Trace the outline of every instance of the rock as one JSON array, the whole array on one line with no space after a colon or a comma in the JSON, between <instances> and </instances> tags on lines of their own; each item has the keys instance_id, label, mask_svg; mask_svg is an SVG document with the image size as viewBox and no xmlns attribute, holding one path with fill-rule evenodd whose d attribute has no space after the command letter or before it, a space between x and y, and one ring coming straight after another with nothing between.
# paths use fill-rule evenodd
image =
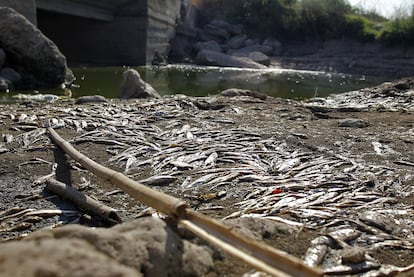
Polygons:
<instances>
[{"instance_id":1,"label":"rock","mask_svg":"<svg viewBox=\"0 0 414 277\"><path fill-rule=\"evenodd\" d=\"M258 63L262 64L266 66L269 66L271 62L270 58L266 55L260 52L256 51L255 52L243 53L237 53L233 54L234 56L241 57L247 57Z\"/></svg>"},{"instance_id":2,"label":"rock","mask_svg":"<svg viewBox=\"0 0 414 277\"><path fill-rule=\"evenodd\" d=\"M6 54L2 48L0 48L0 69L3 67L6 61Z\"/></svg>"},{"instance_id":3,"label":"rock","mask_svg":"<svg viewBox=\"0 0 414 277\"><path fill-rule=\"evenodd\" d=\"M247 39L245 43L246 46L250 46L255 45L260 43L261 42L257 39Z\"/></svg>"},{"instance_id":4,"label":"rock","mask_svg":"<svg viewBox=\"0 0 414 277\"><path fill-rule=\"evenodd\" d=\"M271 38L267 38L263 41L262 45L272 47L273 50L272 55L275 56L279 55L282 53L283 47L282 43L278 40L270 37Z\"/></svg>"},{"instance_id":5,"label":"rock","mask_svg":"<svg viewBox=\"0 0 414 277\"><path fill-rule=\"evenodd\" d=\"M159 52L160 51L155 51L152 62L152 65L159 66L164 66L168 65L167 57Z\"/></svg>"},{"instance_id":6,"label":"rock","mask_svg":"<svg viewBox=\"0 0 414 277\"><path fill-rule=\"evenodd\" d=\"M235 25L231 24L226 21L218 19L215 19L210 22L210 25L215 26L219 28L225 29L229 34L234 35L240 35L242 32L242 25Z\"/></svg>"},{"instance_id":7,"label":"rock","mask_svg":"<svg viewBox=\"0 0 414 277\"><path fill-rule=\"evenodd\" d=\"M11 8L5 7L0 7L0 43L5 51L11 54L16 61L22 66L27 73L34 77L36 85L48 87L56 87L65 82L72 82L74 78L72 73L67 66L65 58L54 43L46 37L32 24L24 17Z\"/></svg>"},{"instance_id":8,"label":"rock","mask_svg":"<svg viewBox=\"0 0 414 277\"><path fill-rule=\"evenodd\" d=\"M18 241L0 244L0 265L2 276L109 276L121 276L126 277L143 276L141 273L110 258L103 253L96 251L93 245L79 239L40 239L42 240Z\"/></svg>"},{"instance_id":9,"label":"rock","mask_svg":"<svg viewBox=\"0 0 414 277\"><path fill-rule=\"evenodd\" d=\"M297 233L300 228L296 226L293 226L286 224L263 218L256 217L242 217L244 218L230 219L225 221L226 225L232 226L232 229L241 234L249 238L258 240L262 240L268 238L272 236L285 235L293 235Z\"/></svg>"},{"instance_id":10,"label":"rock","mask_svg":"<svg viewBox=\"0 0 414 277\"><path fill-rule=\"evenodd\" d=\"M357 128L364 128L368 126L368 123L365 121L361 119L357 119L352 118L348 119L344 119L339 121L338 126L340 127Z\"/></svg>"},{"instance_id":11,"label":"rock","mask_svg":"<svg viewBox=\"0 0 414 277\"><path fill-rule=\"evenodd\" d=\"M17 72L13 69L8 67L6 67L0 70L0 76L10 81L15 84L20 82L22 80L22 76Z\"/></svg>"},{"instance_id":12,"label":"rock","mask_svg":"<svg viewBox=\"0 0 414 277\"><path fill-rule=\"evenodd\" d=\"M60 249L62 244L66 241L73 242L80 242L74 245L79 250L84 248L98 257L107 257L107 260L100 259L94 262L90 261L94 268L101 264L102 268L112 265L122 269L126 268L135 270L143 273L147 276L204 276L213 265L213 260L207 248L183 240L162 220L148 217L115 226L109 229L99 228L93 229L77 225L69 225L57 229L34 233L25 240L18 242L22 244L28 244L27 249L31 249L37 245L41 245L46 241L50 241L51 248ZM81 260L82 256L72 256L73 251L68 251L66 257L62 251L61 261L65 258L68 262ZM18 260L16 256L8 258L30 263L31 257L27 260L22 252L16 251L20 256ZM40 258L52 253L43 254L40 246L36 250ZM81 276L116 276L115 274L109 275L101 275L94 273ZM60 269L59 265L51 263L54 268ZM11 274L10 276L29 276L27 275ZM136 275L120 275L124 276L138 276ZM6 252L0 251L1 256ZM82 261L78 262L83 265ZM0 258L0 266L2 262Z\"/></svg>"},{"instance_id":13,"label":"rock","mask_svg":"<svg viewBox=\"0 0 414 277\"><path fill-rule=\"evenodd\" d=\"M199 42L194 45L194 49L195 49L197 53L202 50L208 50L218 52L223 52L221 47L220 46L216 41L212 40L204 42Z\"/></svg>"},{"instance_id":14,"label":"rock","mask_svg":"<svg viewBox=\"0 0 414 277\"><path fill-rule=\"evenodd\" d=\"M201 50L197 55L195 59L196 64L203 65L219 66L230 67L251 68L256 69L262 69L267 68L263 65L255 62L249 58L243 57L238 57L232 56L217 52L208 50Z\"/></svg>"},{"instance_id":15,"label":"rock","mask_svg":"<svg viewBox=\"0 0 414 277\"><path fill-rule=\"evenodd\" d=\"M75 104L95 103L108 103L109 101L104 96L98 95L95 95L91 96L84 96L80 97L76 100Z\"/></svg>"},{"instance_id":16,"label":"rock","mask_svg":"<svg viewBox=\"0 0 414 277\"><path fill-rule=\"evenodd\" d=\"M243 34L242 35L238 35L233 37L229 39L226 43L227 48L234 49L239 49L245 46L245 43L247 39L247 35Z\"/></svg>"},{"instance_id":17,"label":"rock","mask_svg":"<svg viewBox=\"0 0 414 277\"><path fill-rule=\"evenodd\" d=\"M228 97L247 96L260 99L262 100L266 100L267 99L267 95L264 94L256 91L247 90L234 88L230 88L232 89L228 89L221 92L220 93L219 95L227 97Z\"/></svg>"},{"instance_id":18,"label":"rock","mask_svg":"<svg viewBox=\"0 0 414 277\"><path fill-rule=\"evenodd\" d=\"M8 81L8 80L1 77L0 78L0 92L9 92L10 88L10 81Z\"/></svg>"},{"instance_id":19,"label":"rock","mask_svg":"<svg viewBox=\"0 0 414 277\"><path fill-rule=\"evenodd\" d=\"M227 40L230 38L230 34L224 29L210 24L208 24L204 26L204 32L209 35L215 37L217 41L222 42Z\"/></svg>"},{"instance_id":20,"label":"rock","mask_svg":"<svg viewBox=\"0 0 414 277\"><path fill-rule=\"evenodd\" d=\"M142 80L139 73L134 69L127 69L123 74L123 79L121 84L120 93L120 99L141 98L161 98L157 91L149 84Z\"/></svg>"},{"instance_id":21,"label":"rock","mask_svg":"<svg viewBox=\"0 0 414 277\"><path fill-rule=\"evenodd\" d=\"M266 55L272 55L273 49L272 47L264 45L256 44L248 46L247 46L243 48L235 50L229 50L228 53L234 55L234 54L247 53L256 52L260 52Z\"/></svg>"},{"instance_id":22,"label":"rock","mask_svg":"<svg viewBox=\"0 0 414 277\"><path fill-rule=\"evenodd\" d=\"M219 102L214 98L209 99L207 98L205 99L198 99L193 101L194 104L198 109L203 110L220 110L226 107L226 104Z\"/></svg>"},{"instance_id":23,"label":"rock","mask_svg":"<svg viewBox=\"0 0 414 277\"><path fill-rule=\"evenodd\" d=\"M365 251L363 248L359 247L350 247L342 250L340 251L341 259L342 264L362 263L363 262L365 261Z\"/></svg>"}]
</instances>

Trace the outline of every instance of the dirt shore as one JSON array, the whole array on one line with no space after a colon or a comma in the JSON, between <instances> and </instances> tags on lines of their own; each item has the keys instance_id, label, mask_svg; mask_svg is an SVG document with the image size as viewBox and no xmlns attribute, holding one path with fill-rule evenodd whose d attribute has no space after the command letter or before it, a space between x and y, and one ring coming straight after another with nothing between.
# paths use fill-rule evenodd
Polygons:
<instances>
[{"instance_id":1,"label":"dirt shore","mask_svg":"<svg viewBox=\"0 0 414 277\"><path fill-rule=\"evenodd\" d=\"M157 189L185 200L193 208L216 219L229 218L226 222L242 230L247 229L259 240L304 260L312 240L344 226L354 226L360 234L358 238L346 240L347 245L365 247L366 253L377 266L363 268L360 272L379 272L383 265L404 267L414 264L413 210L414 194L414 80L406 79L337 98L318 99L302 102L272 98L261 99L247 96L194 98L177 95L157 100L111 100L106 103L75 104L74 99L50 103L28 102L0 106L0 128L2 136L0 147L0 189L1 237L3 245L39 230L49 229L72 223L88 226L109 227L104 220L80 210L71 203L45 190L39 179L51 173L55 164L55 178L116 209L124 222L129 222L143 214L151 214L144 206L106 182L100 180L71 160L51 142L43 126L48 119L62 137L71 142L81 152L95 161L140 180L153 176L170 174L174 179L170 184L154 185ZM209 276L240 276L253 269L236 260L212 251L213 265L204 275ZM283 228L270 227L246 220L243 224L238 218L260 213L262 220L275 216L298 223L301 227L297 229L288 224ZM29 222L15 214L26 209L75 211L41 218L37 221ZM320 266L328 273L336 265L341 246L332 246ZM386 223L371 223L362 219L365 212L373 212L393 219ZM203 153L192 161L180 159L163 163L168 155L198 154ZM214 178L202 182L198 178L220 169L216 177L229 177L225 181L214 183ZM304 200L296 206L280 206L283 199ZM121 156L133 147L137 154ZM327 203L306 204L319 199L326 199ZM231 179L227 171L242 172ZM337 200L328 199L325 193L335 194ZM205 245L195 238L191 238L197 245ZM315 211L325 211L326 219ZM373 243L376 236L383 246ZM270 210L266 197L272 199ZM180 154L174 153L173 149L180 149ZM315 200L312 195L322 195Z\"/></svg>"}]
</instances>

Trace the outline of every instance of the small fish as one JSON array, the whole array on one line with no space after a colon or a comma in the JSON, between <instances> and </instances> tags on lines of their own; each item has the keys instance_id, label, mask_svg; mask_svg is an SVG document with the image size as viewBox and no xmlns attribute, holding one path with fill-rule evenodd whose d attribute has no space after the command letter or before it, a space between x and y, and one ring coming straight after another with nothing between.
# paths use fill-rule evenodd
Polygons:
<instances>
[{"instance_id":1,"label":"small fish","mask_svg":"<svg viewBox=\"0 0 414 277\"><path fill-rule=\"evenodd\" d=\"M145 185L152 186L167 186L172 183L176 181L177 179L176 177L167 175L158 175L160 176L155 176L142 180L138 181L141 183Z\"/></svg>"}]
</instances>

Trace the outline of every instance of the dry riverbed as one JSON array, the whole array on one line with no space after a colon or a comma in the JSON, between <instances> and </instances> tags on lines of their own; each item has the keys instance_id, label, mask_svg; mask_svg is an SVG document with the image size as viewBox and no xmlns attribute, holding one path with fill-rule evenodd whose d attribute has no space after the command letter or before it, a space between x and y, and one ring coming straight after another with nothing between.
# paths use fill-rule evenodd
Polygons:
<instances>
[{"instance_id":1,"label":"dry riverbed","mask_svg":"<svg viewBox=\"0 0 414 277\"><path fill-rule=\"evenodd\" d=\"M43 125L48 124L86 156L147 185L184 200L194 209L217 219L222 219L242 232L301 259L311 266L320 266L327 274L336 275L355 274L375 276L414 264L414 81L407 79L377 87L321 99L313 99L304 103L273 98L262 99L250 96L194 98L178 95L156 100L114 100L104 103L75 104L74 100L57 101L53 103L28 102L0 106L0 124L2 139L0 146L0 234L3 241L0 245L0 266L7 269L6 248L19 240L27 245L43 230L56 238L62 226L73 223L78 225L109 227L109 223L76 207L72 203L45 190L44 176L51 174L58 180L71 186L115 209L125 224L139 224L132 220L148 220L148 216L157 214L106 182L100 180L71 160L51 142ZM194 266L182 273L178 265L171 274L218 276L240 276L253 270L248 266L209 247L199 240L172 227L170 232L177 233L195 248L201 245L211 261L196 270ZM152 271L163 258L150 256L139 262L127 262L108 251L110 260L119 264L126 276L163 274ZM180 262L198 263L184 258Z\"/></svg>"}]
</instances>

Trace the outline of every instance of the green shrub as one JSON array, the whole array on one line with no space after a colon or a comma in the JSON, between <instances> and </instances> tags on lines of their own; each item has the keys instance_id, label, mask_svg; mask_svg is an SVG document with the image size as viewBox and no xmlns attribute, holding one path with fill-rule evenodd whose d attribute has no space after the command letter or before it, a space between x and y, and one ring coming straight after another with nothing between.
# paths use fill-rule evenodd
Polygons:
<instances>
[{"instance_id":1,"label":"green shrub","mask_svg":"<svg viewBox=\"0 0 414 277\"><path fill-rule=\"evenodd\" d=\"M414 4L412 10L412 11L410 16L395 19L389 22L388 23L380 35L380 40L390 45L414 45Z\"/></svg>"},{"instance_id":2,"label":"green shrub","mask_svg":"<svg viewBox=\"0 0 414 277\"><path fill-rule=\"evenodd\" d=\"M366 42L373 41L379 36L380 32L379 30L375 29L375 25L379 24L370 20L366 17L361 15L351 14L347 14L345 17L346 21L346 25L343 32L344 36L349 37L355 39L359 41Z\"/></svg>"},{"instance_id":3,"label":"green shrub","mask_svg":"<svg viewBox=\"0 0 414 277\"><path fill-rule=\"evenodd\" d=\"M243 1L239 1L235 4L233 12L229 14L231 20L244 25L248 33L257 37L262 37L276 34L277 33L284 33L287 31L284 22L285 18L289 17L290 11L288 6L283 1L277 0L245 0Z\"/></svg>"}]
</instances>

